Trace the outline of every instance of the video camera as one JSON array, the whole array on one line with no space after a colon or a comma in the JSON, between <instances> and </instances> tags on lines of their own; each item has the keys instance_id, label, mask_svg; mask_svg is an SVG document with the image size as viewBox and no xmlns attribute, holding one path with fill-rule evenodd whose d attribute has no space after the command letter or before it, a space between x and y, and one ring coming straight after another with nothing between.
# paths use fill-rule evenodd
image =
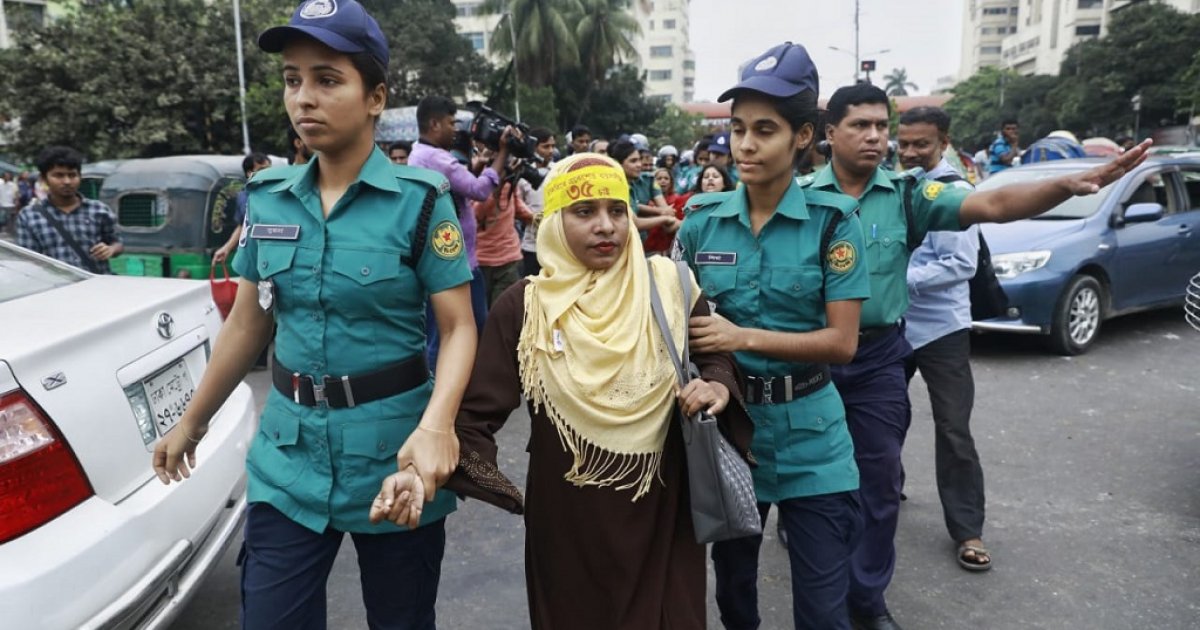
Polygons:
<instances>
[{"instance_id":1,"label":"video camera","mask_svg":"<svg viewBox=\"0 0 1200 630\"><path fill-rule=\"evenodd\" d=\"M465 106L476 114L470 125L471 138L483 144L493 151L498 151L505 128L510 126L521 132L522 136L510 135L505 144L510 156L518 159L516 166L509 169L513 180L524 179L535 189L539 188L545 177L538 169L536 165L542 163L535 150L540 140L531 134L528 125L516 121L477 101L471 101Z\"/></svg>"}]
</instances>

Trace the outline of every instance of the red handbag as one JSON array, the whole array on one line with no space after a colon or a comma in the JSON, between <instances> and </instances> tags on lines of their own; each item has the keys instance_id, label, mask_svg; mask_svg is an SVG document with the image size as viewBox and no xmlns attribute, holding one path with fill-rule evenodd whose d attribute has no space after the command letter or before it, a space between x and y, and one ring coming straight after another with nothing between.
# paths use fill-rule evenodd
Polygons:
<instances>
[{"instance_id":1,"label":"red handbag","mask_svg":"<svg viewBox=\"0 0 1200 630\"><path fill-rule=\"evenodd\" d=\"M210 268L210 287L213 300L221 314L223 320L227 318L232 308L237 294L238 284L236 280L230 278L227 266L224 262L220 263L223 274L223 279L216 279L215 272L218 263L214 260Z\"/></svg>"}]
</instances>

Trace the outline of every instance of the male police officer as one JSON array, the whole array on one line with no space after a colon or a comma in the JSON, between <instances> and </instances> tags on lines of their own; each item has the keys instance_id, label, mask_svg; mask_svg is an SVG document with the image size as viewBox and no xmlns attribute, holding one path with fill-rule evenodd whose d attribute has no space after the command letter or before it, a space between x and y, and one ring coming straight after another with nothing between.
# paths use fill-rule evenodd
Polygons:
<instances>
[{"instance_id":1,"label":"male police officer","mask_svg":"<svg viewBox=\"0 0 1200 630\"><path fill-rule=\"evenodd\" d=\"M974 383L969 360L971 317L969 280L976 274L979 252L978 225L959 232L930 232L912 255L907 272L910 306L905 315L906 338L915 351L906 364L906 374L909 380L919 368L929 392L935 428L935 454L937 486L948 533L959 546L957 560L964 569L979 571L990 569L991 559L981 540L985 508L983 474L969 426L974 399ZM904 169L922 169L922 178L969 190L970 186L942 155L949 144L950 117L939 107L918 107L904 113L900 119L898 138L899 156Z\"/></svg>"},{"instance_id":2,"label":"male police officer","mask_svg":"<svg viewBox=\"0 0 1200 630\"><path fill-rule=\"evenodd\" d=\"M929 231L959 230L980 222L1007 222L1040 214L1074 195L1093 194L1144 160L1149 141L1108 163L1084 172L976 193L930 180L915 182L912 175L882 169L879 164L887 152L890 105L887 95L876 86L860 84L839 89L828 102L826 134L833 153L830 167L801 180L805 188L841 192L859 199L867 262L871 271L871 298L863 306L858 351L852 364L833 367L833 379L845 402L848 424L855 443L865 530L852 560L849 605L855 624L861 628L899 628L887 610L884 594L895 567L894 543L902 475L900 454L911 416L903 363L912 350L904 337L901 317L908 305L906 278L910 253ZM906 221L906 196L913 223Z\"/></svg>"}]
</instances>

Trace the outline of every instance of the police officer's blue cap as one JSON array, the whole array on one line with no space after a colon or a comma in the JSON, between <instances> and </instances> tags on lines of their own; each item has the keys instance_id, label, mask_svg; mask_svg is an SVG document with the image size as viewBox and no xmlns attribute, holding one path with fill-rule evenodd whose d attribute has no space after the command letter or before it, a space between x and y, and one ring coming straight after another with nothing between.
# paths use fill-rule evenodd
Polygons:
<instances>
[{"instance_id":1,"label":"police officer's blue cap","mask_svg":"<svg viewBox=\"0 0 1200 630\"><path fill-rule=\"evenodd\" d=\"M787 42L772 48L763 54L749 61L743 68L739 83L722 94L717 101L723 102L734 97L738 91L747 90L758 92L774 97L787 98L806 90L819 94L819 79L817 70L807 51L802 45Z\"/></svg>"},{"instance_id":2,"label":"police officer's blue cap","mask_svg":"<svg viewBox=\"0 0 1200 630\"><path fill-rule=\"evenodd\" d=\"M726 132L715 137L712 143L709 144L708 151L711 153L731 154L730 141L730 134Z\"/></svg>"},{"instance_id":3,"label":"police officer's blue cap","mask_svg":"<svg viewBox=\"0 0 1200 630\"><path fill-rule=\"evenodd\" d=\"M259 46L264 52L277 53L282 51L287 41L296 34L308 36L341 53L352 54L367 52L377 59L386 68L389 61L388 43L377 21L355 0L307 0L298 7L287 25L271 28L263 32L258 39Z\"/></svg>"}]
</instances>

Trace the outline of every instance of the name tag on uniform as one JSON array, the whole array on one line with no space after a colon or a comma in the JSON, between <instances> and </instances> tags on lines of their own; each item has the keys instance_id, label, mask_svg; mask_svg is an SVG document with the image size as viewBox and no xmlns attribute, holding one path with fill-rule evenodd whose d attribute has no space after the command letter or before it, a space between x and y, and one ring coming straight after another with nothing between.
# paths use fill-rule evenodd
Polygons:
<instances>
[{"instance_id":1,"label":"name tag on uniform","mask_svg":"<svg viewBox=\"0 0 1200 630\"><path fill-rule=\"evenodd\" d=\"M737 255L735 252L700 252L696 254L695 261L696 265L736 265Z\"/></svg>"},{"instance_id":2,"label":"name tag on uniform","mask_svg":"<svg viewBox=\"0 0 1200 630\"><path fill-rule=\"evenodd\" d=\"M256 224L251 227L250 234L250 238L270 240L297 240L299 235L300 229L300 225L282 225Z\"/></svg>"}]
</instances>

